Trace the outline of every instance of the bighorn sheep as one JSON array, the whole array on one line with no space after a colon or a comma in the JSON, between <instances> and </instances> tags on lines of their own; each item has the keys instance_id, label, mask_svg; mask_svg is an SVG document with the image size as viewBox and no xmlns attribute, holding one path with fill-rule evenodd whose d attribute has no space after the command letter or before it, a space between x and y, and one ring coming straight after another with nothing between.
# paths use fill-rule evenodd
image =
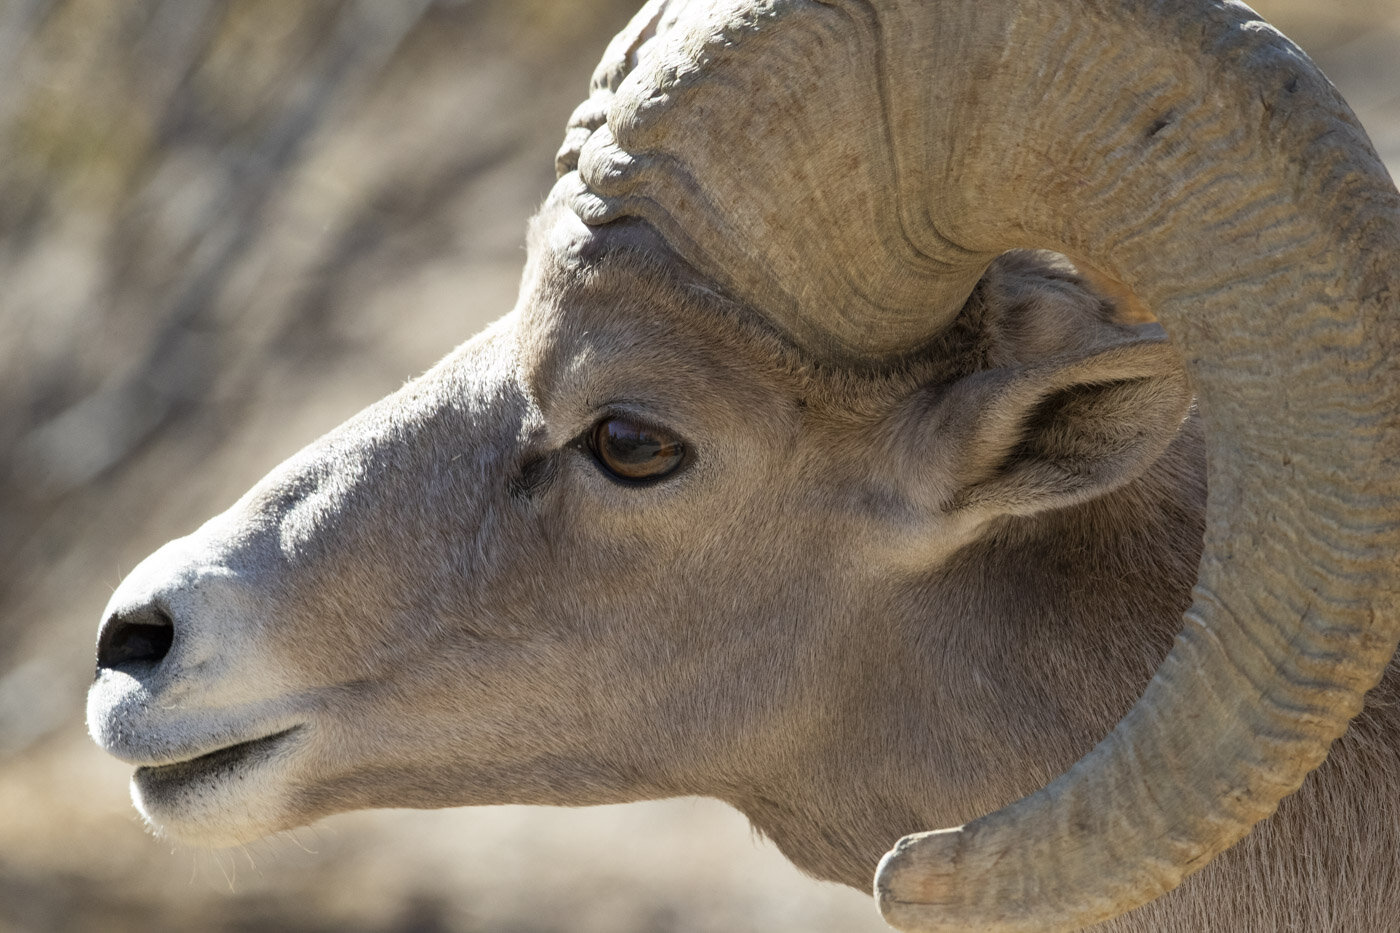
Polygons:
<instances>
[{"instance_id":1,"label":"bighorn sheep","mask_svg":"<svg viewBox=\"0 0 1400 933\"><path fill-rule=\"evenodd\" d=\"M521 300L512 313L422 377L289 460L224 514L148 558L114 594L100 633L89 728L103 748L135 765L135 803L161 833L213 843L245 839L351 808L499 803L587 804L696 793L730 801L809 873L864 887L873 873L885 918L903 930L1059 930L1111 919L1118 930L1387 929L1399 914L1400 679L1385 673L1400 630L1400 282L1400 198L1347 106L1303 54L1239 3L1216 0L652 0L611 46L569 128L553 193L534 224ZM1048 248L1137 296L1171 335L1119 323L1074 273L1022 248Z\"/></svg>"}]
</instances>

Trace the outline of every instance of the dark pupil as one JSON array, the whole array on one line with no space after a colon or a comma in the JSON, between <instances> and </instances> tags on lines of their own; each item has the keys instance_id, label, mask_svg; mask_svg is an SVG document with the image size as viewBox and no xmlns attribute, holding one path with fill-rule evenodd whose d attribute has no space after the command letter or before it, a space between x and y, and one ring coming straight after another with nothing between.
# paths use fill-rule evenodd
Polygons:
<instances>
[{"instance_id":1,"label":"dark pupil","mask_svg":"<svg viewBox=\"0 0 1400 933\"><path fill-rule=\"evenodd\" d=\"M595 452L604 466L616 474L625 478L636 479L657 477L669 472L679 464L683 452L680 443L674 438L625 419L609 419L600 423L595 430L594 443Z\"/></svg>"}]
</instances>

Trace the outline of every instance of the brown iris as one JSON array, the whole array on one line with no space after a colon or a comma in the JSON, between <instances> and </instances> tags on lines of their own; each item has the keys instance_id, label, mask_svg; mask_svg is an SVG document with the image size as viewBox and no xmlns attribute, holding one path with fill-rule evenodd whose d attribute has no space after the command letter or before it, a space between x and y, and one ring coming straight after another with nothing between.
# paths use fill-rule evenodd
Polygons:
<instances>
[{"instance_id":1,"label":"brown iris","mask_svg":"<svg viewBox=\"0 0 1400 933\"><path fill-rule=\"evenodd\" d=\"M621 479L635 481L659 479L673 472L684 459L685 448L680 439L665 430L648 425L627 417L610 417L599 422L593 429L589 437L589 447L595 458L608 472Z\"/></svg>"}]
</instances>

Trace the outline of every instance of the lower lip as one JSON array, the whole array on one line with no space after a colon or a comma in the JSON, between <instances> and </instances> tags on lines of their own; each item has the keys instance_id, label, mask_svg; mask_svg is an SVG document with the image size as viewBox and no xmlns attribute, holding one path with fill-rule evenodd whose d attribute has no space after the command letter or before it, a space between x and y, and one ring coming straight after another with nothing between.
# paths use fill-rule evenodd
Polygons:
<instances>
[{"instance_id":1,"label":"lower lip","mask_svg":"<svg viewBox=\"0 0 1400 933\"><path fill-rule=\"evenodd\" d=\"M257 739L222 748L197 757L176 763L158 766L143 766L136 769L134 779L144 785L152 783L181 782L193 779L233 773L266 760L271 757L282 744L300 730L300 725Z\"/></svg>"}]
</instances>

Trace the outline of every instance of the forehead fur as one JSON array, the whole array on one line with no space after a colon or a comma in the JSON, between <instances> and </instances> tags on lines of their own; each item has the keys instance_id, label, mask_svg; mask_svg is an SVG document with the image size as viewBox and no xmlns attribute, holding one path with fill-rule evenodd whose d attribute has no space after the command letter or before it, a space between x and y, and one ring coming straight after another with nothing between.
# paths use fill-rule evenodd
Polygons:
<instances>
[{"instance_id":1,"label":"forehead fur","mask_svg":"<svg viewBox=\"0 0 1400 933\"><path fill-rule=\"evenodd\" d=\"M639 222L603 230L584 226L568 208L548 206L532 221L529 245L531 258L522 295L522 360L532 383L559 371L576 353L611 349L674 375L720 375L738 370L816 410L840 411L858 416L917 385L944 384L983 369L1015 365L1082 350L1103 340L1104 331L1118 330L1112 304L1092 291L1067 261L1050 253L1011 251L993 262L950 326L933 339L898 356L858 365L833 365L802 351L756 309L730 296L671 251L654 231Z\"/></svg>"}]
</instances>

